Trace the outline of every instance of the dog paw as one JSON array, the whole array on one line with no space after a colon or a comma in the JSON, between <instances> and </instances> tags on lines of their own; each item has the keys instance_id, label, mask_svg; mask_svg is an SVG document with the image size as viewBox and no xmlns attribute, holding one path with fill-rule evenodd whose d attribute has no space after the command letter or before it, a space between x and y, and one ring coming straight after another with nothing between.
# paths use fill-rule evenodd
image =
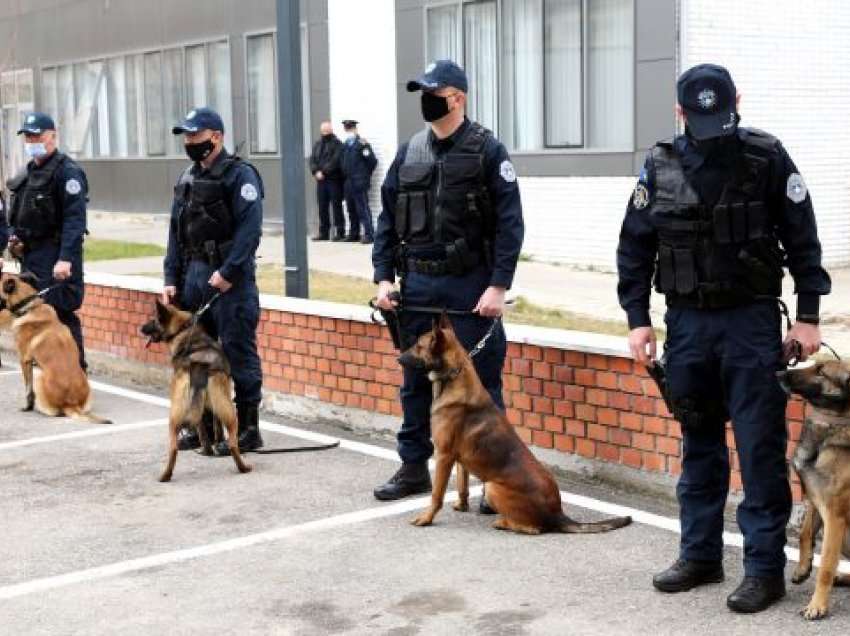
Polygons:
<instances>
[{"instance_id":1,"label":"dog paw","mask_svg":"<svg viewBox=\"0 0 850 636\"><path fill-rule=\"evenodd\" d=\"M797 568L792 575L791 580L792 584L800 584L807 580L810 576L811 572L811 567L807 568Z\"/></svg>"},{"instance_id":2,"label":"dog paw","mask_svg":"<svg viewBox=\"0 0 850 636\"><path fill-rule=\"evenodd\" d=\"M433 520L433 516L427 513L423 513L411 520L411 524L418 527L423 527L431 525Z\"/></svg>"},{"instance_id":3,"label":"dog paw","mask_svg":"<svg viewBox=\"0 0 850 636\"><path fill-rule=\"evenodd\" d=\"M828 608L826 604L822 605L815 603L813 600L809 605L800 612L805 619L810 621L824 619L828 613Z\"/></svg>"},{"instance_id":4,"label":"dog paw","mask_svg":"<svg viewBox=\"0 0 850 636\"><path fill-rule=\"evenodd\" d=\"M453 510L460 512L469 512L469 506L468 501L463 501L457 500L453 505Z\"/></svg>"},{"instance_id":5,"label":"dog paw","mask_svg":"<svg viewBox=\"0 0 850 636\"><path fill-rule=\"evenodd\" d=\"M163 483L168 482L171 480L171 474L162 474L159 478L159 482Z\"/></svg>"}]
</instances>

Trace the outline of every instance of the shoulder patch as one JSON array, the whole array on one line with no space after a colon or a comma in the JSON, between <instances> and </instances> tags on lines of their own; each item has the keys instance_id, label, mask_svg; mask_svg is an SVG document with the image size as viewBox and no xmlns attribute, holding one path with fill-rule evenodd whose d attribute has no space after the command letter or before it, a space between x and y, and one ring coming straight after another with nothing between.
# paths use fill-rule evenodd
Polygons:
<instances>
[{"instance_id":1,"label":"shoulder patch","mask_svg":"<svg viewBox=\"0 0 850 636\"><path fill-rule=\"evenodd\" d=\"M80 193L82 189L80 182L76 178L71 178L66 182L65 189L68 194L72 195L76 195Z\"/></svg>"},{"instance_id":2,"label":"shoulder patch","mask_svg":"<svg viewBox=\"0 0 850 636\"><path fill-rule=\"evenodd\" d=\"M247 201L252 202L258 199L258 192L256 188L253 184L249 183L245 183L242 187L240 193L242 198Z\"/></svg>"},{"instance_id":3,"label":"shoulder patch","mask_svg":"<svg viewBox=\"0 0 850 636\"><path fill-rule=\"evenodd\" d=\"M371 153L369 148L367 147L362 150L362 156L365 157L371 156L370 155Z\"/></svg>"},{"instance_id":4,"label":"shoulder patch","mask_svg":"<svg viewBox=\"0 0 850 636\"><path fill-rule=\"evenodd\" d=\"M504 181L508 183L512 183L516 181L517 176L512 162L506 159L500 165L500 174Z\"/></svg>"},{"instance_id":5,"label":"shoulder patch","mask_svg":"<svg viewBox=\"0 0 850 636\"><path fill-rule=\"evenodd\" d=\"M650 197L648 189L644 182L640 181L636 186L633 193L632 202L635 209L642 210L648 206Z\"/></svg>"},{"instance_id":6,"label":"shoulder patch","mask_svg":"<svg viewBox=\"0 0 850 636\"><path fill-rule=\"evenodd\" d=\"M793 203L798 204L804 201L807 195L807 187L802 177L799 173L791 173L788 178L786 188L786 195Z\"/></svg>"}]
</instances>

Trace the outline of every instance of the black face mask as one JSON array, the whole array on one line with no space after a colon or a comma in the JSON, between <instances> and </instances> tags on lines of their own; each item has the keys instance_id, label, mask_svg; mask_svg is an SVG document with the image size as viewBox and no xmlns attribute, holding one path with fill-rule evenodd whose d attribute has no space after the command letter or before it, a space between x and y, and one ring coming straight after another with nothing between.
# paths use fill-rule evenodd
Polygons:
<instances>
[{"instance_id":1,"label":"black face mask","mask_svg":"<svg viewBox=\"0 0 850 636\"><path fill-rule=\"evenodd\" d=\"M421 106L423 119L427 122L435 122L450 113L447 98L437 96L432 93L423 91L421 97Z\"/></svg>"},{"instance_id":2,"label":"black face mask","mask_svg":"<svg viewBox=\"0 0 850 636\"><path fill-rule=\"evenodd\" d=\"M323 134L321 135L322 139L328 140L335 136L334 135L333 133L326 133L328 134Z\"/></svg>"},{"instance_id":3,"label":"black face mask","mask_svg":"<svg viewBox=\"0 0 850 636\"><path fill-rule=\"evenodd\" d=\"M186 153L191 160L195 162L199 162L207 158L213 151L215 146L210 138L205 141L194 144L185 144L185 149Z\"/></svg>"}]
</instances>

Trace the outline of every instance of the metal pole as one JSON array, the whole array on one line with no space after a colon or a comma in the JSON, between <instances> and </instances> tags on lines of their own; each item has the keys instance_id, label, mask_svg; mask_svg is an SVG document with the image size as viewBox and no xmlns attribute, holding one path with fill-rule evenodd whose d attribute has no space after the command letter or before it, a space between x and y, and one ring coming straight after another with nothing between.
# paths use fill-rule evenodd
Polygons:
<instances>
[{"instance_id":1,"label":"metal pole","mask_svg":"<svg viewBox=\"0 0 850 636\"><path fill-rule=\"evenodd\" d=\"M306 218L303 125L301 59L300 0L277 0L277 35L278 99L280 130L280 149L283 199L285 295L308 298L308 267L306 233Z\"/></svg>"}]
</instances>

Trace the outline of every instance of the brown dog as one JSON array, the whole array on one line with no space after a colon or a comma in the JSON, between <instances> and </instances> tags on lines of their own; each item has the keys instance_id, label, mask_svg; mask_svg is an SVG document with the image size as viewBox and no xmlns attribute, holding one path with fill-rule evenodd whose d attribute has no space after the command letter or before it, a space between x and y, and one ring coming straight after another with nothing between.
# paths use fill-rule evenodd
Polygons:
<instances>
[{"instance_id":1,"label":"brown dog","mask_svg":"<svg viewBox=\"0 0 850 636\"><path fill-rule=\"evenodd\" d=\"M170 481L176 461L178 450L177 445L179 429L192 426L197 430L205 455L213 455L212 446L202 419L205 411L211 412L216 423L215 431L216 443L221 439L221 423L226 428L229 450L240 473L250 472L253 468L244 462L238 448L237 415L232 399L233 389L229 366L221 345L207 334L190 313L156 301L157 317L141 327L141 332L155 342L166 342L171 352L173 371L170 388L169 447L166 467L160 477L161 482Z\"/></svg>"},{"instance_id":2,"label":"brown dog","mask_svg":"<svg viewBox=\"0 0 850 636\"><path fill-rule=\"evenodd\" d=\"M850 557L850 424L850 362L828 361L805 368L778 373L779 379L785 389L799 395L807 401L811 408L805 422L800 442L794 453L792 464L803 485L806 509L800 535L800 560L791 580L798 584L806 580L811 573L815 541L819 531L823 527L822 559L814 594L809 604L801 612L809 621L827 616L831 588L835 585L850 586L850 575L835 576L842 551L845 557Z\"/></svg>"},{"instance_id":3,"label":"brown dog","mask_svg":"<svg viewBox=\"0 0 850 636\"><path fill-rule=\"evenodd\" d=\"M10 313L26 391L24 411L36 410L48 416L66 416L90 422L108 424L112 422L94 415L90 412L92 396L87 376L80 366L78 348L68 328L60 322L54 309L38 295L35 279L28 272L19 275L3 274L0 285L0 301L3 307L3 314ZM40 372L34 373L35 364Z\"/></svg>"},{"instance_id":4,"label":"brown dog","mask_svg":"<svg viewBox=\"0 0 850 636\"><path fill-rule=\"evenodd\" d=\"M419 527L429 525L441 508L453 465L457 462L459 499L454 508L459 511L468 511L468 473L472 473L485 482L487 502L502 516L493 523L494 528L529 534L546 532L591 533L608 531L628 525L631 517L615 518L593 523L579 523L564 515L558 486L554 479L524 444L483 386L466 351L455 335L447 317L443 315L440 321L399 358L402 366L427 371L433 387L431 418L432 435L436 451L436 471L431 506L411 522Z\"/></svg>"}]
</instances>

